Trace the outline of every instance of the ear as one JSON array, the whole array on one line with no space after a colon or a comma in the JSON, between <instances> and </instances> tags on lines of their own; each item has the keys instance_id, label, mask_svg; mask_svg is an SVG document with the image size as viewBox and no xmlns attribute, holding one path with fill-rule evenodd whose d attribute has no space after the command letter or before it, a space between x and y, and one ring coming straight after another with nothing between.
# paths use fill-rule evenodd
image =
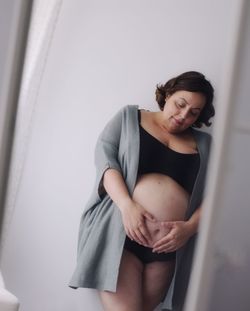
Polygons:
<instances>
[{"instance_id":1,"label":"ear","mask_svg":"<svg viewBox=\"0 0 250 311\"><path fill-rule=\"evenodd\" d=\"M165 98L165 103L170 97L170 95L167 95Z\"/></svg>"}]
</instances>

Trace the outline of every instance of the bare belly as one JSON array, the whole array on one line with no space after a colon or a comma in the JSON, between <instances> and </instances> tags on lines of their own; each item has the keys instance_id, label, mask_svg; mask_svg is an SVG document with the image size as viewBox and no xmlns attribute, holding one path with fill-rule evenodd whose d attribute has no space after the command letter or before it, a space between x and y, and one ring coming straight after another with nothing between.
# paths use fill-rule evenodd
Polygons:
<instances>
[{"instance_id":1,"label":"bare belly","mask_svg":"<svg viewBox=\"0 0 250 311\"><path fill-rule=\"evenodd\" d=\"M165 175L156 173L151 173L140 176L136 184L133 194L133 199L141 205L158 220L156 223L148 221L145 222L151 235L152 243L156 242L158 240L167 234L169 230L161 226L161 221L177 221L184 220L188 204L189 198L189 194L177 183L171 178Z\"/></svg>"}]
</instances>

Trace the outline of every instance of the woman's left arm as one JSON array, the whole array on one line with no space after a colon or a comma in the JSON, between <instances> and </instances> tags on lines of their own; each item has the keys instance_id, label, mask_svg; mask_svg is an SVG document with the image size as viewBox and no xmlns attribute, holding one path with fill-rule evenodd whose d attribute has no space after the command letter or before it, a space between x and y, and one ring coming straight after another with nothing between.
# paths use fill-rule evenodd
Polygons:
<instances>
[{"instance_id":1,"label":"woman's left arm","mask_svg":"<svg viewBox=\"0 0 250 311\"><path fill-rule=\"evenodd\" d=\"M201 209L203 208L199 207L194 213L188 221L186 221L187 226L189 226L190 232L191 236L197 233L198 231L199 224L201 215Z\"/></svg>"},{"instance_id":2,"label":"woman's left arm","mask_svg":"<svg viewBox=\"0 0 250 311\"><path fill-rule=\"evenodd\" d=\"M199 207L194 213L189 220L185 221L178 221L162 222L161 225L170 230L168 234L153 245L153 252L160 253L164 252L166 253L175 251L183 246L189 239L191 237L198 232L199 223L201 215L201 207Z\"/></svg>"}]
</instances>

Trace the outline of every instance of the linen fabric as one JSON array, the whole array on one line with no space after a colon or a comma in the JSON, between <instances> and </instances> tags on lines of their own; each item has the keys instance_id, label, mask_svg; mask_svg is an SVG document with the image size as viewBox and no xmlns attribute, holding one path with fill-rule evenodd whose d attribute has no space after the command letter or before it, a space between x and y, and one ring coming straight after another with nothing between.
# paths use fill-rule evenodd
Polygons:
<instances>
[{"instance_id":1,"label":"linen fabric","mask_svg":"<svg viewBox=\"0 0 250 311\"><path fill-rule=\"evenodd\" d=\"M107 169L112 168L120 171L124 178L130 194L132 194L136 181L138 168L140 139L139 135L138 106L134 105L127 105L118 111L112 119L107 124L99 136L96 144L95 151L96 178L92 193L86 205L80 221L80 225L78 238L77 259L76 267L69 283L69 287L76 288L80 287L89 288L94 288L100 290L116 291L117 281L122 253L126 235L122 222L120 210L106 193L102 182L104 173ZM176 309L181 310L186 294L191 268L196 236L194 235L187 244L176 252L176 261L175 272L169 289L163 302L162 309ZM190 199L189 205L187 210L186 219L189 219L195 211L200 205L203 197L205 180L211 137L210 135L199 130L192 129L193 134L196 141L200 157L200 166Z\"/></svg>"}]
</instances>

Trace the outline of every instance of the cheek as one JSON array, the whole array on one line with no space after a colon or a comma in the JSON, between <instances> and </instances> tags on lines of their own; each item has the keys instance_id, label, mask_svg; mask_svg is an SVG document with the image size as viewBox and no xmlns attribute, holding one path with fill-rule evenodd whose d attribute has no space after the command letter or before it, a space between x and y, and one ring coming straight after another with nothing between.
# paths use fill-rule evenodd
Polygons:
<instances>
[{"instance_id":1,"label":"cheek","mask_svg":"<svg viewBox=\"0 0 250 311\"><path fill-rule=\"evenodd\" d=\"M163 112L166 117L172 114L172 111L170 107L165 107Z\"/></svg>"},{"instance_id":2,"label":"cheek","mask_svg":"<svg viewBox=\"0 0 250 311\"><path fill-rule=\"evenodd\" d=\"M187 124L191 125L197 121L198 117L196 117L190 116L190 117L186 119Z\"/></svg>"},{"instance_id":3,"label":"cheek","mask_svg":"<svg viewBox=\"0 0 250 311\"><path fill-rule=\"evenodd\" d=\"M175 105L171 103L167 103L164 108L164 113L166 117L169 117L173 116L178 115L180 111Z\"/></svg>"},{"instance_id":4,"label":"cheek","mask_svg":"<svg viewBox=\"0 0 250 311\"><path fill-rule=\"evenodd\" d=\"M170 108L169 106L167 110L169 115L175 115L179 113L179 108L178 110L175 106L171 106Z\"/></svg>"}]
</instances>

